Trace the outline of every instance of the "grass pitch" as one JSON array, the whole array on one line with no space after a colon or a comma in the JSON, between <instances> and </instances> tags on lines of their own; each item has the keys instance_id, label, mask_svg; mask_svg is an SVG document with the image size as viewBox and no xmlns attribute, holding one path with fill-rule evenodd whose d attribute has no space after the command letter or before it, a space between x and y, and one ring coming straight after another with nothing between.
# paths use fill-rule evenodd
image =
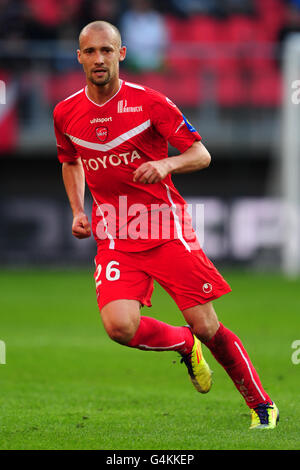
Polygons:
<instances>
[{"instance_id":1,"label":"grass pitch","mask_svg":"<svg viewBox=\"0 0 300 470\"><path fill-rule=\"evenodd\" d=\"M178 354L171 352L145 352L123 347L111 341L104 332L97 309L92 271L58 272L40 271L0 271L0 339L6 342L6 365L0 365L0 398L1 406L0 449L92 449L127 450L276 449L300 449L299 423L300 419L299 391L300 379L300 366L292 363L292 342L300 338L300 318L299 281L287 281L278 275L248 274L241 272L223 273L232 286L233 292L216 301L215 307L221 321L239 335L248 351L265 387L280 408L280 424L274 431L248 431L250 420L248 408L223 370L205 347L206 358L214 372L214 383L209 395L198 394L190 383L185 366L180 364ZM184 322L175 304L160 287L156 286L151 309L144 308L142 312L178 326Z\"/></svg>"}]
</instances>

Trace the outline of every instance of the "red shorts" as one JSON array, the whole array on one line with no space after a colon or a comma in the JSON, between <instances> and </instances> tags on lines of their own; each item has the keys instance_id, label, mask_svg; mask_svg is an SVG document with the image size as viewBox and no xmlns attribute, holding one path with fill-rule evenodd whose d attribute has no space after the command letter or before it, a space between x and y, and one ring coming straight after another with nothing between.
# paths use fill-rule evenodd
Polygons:
<instances>
[{"instance_id":1,"label":"red shorts","mask_svg":"<svg viewBox=\"0 0 300 470\"><path fill-rule=\"evenodd\" d=\"M95 258L96 270L94 275L96 284L97 299L100 311L108 302L119 299L134 299L140 301L141 305L151 306L151 297L153 290L153 281L156 280L171 296L181 311L191 307L211 301L231 291L231 288L201 249L188 251L179 240L173 240L152 249L140 252L124 252L108 249L100 250Z\"/></svg>"}]
</instances>

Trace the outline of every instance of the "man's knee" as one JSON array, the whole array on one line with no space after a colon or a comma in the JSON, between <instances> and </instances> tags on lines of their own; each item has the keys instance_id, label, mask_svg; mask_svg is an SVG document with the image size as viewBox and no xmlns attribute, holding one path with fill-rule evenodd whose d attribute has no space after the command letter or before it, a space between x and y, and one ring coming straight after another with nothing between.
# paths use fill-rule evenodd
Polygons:
<instances>
[{"instance_id":1,"label":"man's knee","mask_svg":"<svg viewBox=\"0 0 300 470\"><path fill-rule=\"evenodd\" d=\"M124 345L127 345L134 336L137 330L139 323L139 317L140 319L139 311L127 304L117 303L112 303L105 307L101 311L101 315L104 327L108 335L112 340Z\"/></svg>"},{"instance_id":2,"label":"man's knee","mask_svg":"<svg viewBox=\"0 0 300 470\"><path fill-rule=\"evenodd\" d=\"M219 322L212 321L206 318L205 318L203 319L202 319L194 325L194 334L201 340L199 341L205 342L209 341L215 334L219 326Z\"/></svg>"},{"instance_id":3,"label":"man's knee","mask_svg":"<svg viewBox=\"0 0 300 470\"><path fill-rule=\"evenodd\" d=\"M122 323L122 324L111 323L111 324L105 326L106 331L109 337L114 341L121 344L126 345L130 342L134 335L136 330L133 328L131 324L126 324Z\"/></svg>"},{"instance_id":4,"label":"man's knee","mask_svg":"<svg viewBox=\"0 0 300 470\"><path fill-rule=\"evenodd\" d=\"M199 305L186 310L183 313L187 321L191 327L193 333L203 342L209 341L214 335L219 328L219 324L217 316L215 312L211 303L203 305Z\"/></svg>"}]
</instances>

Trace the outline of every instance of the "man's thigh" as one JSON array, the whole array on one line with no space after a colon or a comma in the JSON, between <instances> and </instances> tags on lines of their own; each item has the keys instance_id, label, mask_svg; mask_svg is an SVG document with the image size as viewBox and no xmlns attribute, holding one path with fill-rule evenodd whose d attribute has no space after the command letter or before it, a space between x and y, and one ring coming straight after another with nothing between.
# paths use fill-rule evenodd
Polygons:
<instances>
[{"instance_id":1,"label":"man's thigh","mask_svg":"<svg viewBox=\"0 0 300 470\"><path fill-rule=\"evenodd\" d=\"M156 248L145 264L145 268L150 275L167 291L176 303L181 311L201 304L205 304L231 291L231 288L213 264L201 249L188 251L184 245L178 240L174 240Z\"/></svg>"},{"instance_id":2,"label":"man's thigh","mask_svg":"<svg viewBox=\"0 0 300 470\"><path fill-rule=\"evenodd\" d=\"M134 253L126 253L114 250L100 250L95 259L95 263L96 267L94 275L96 287L97 300L100 311L109 303L118 300L136 300L142 305L151 306L151 297L153 290L153 280L151 276L143 270L138 254Z\"/></svg>"}]
</instances>

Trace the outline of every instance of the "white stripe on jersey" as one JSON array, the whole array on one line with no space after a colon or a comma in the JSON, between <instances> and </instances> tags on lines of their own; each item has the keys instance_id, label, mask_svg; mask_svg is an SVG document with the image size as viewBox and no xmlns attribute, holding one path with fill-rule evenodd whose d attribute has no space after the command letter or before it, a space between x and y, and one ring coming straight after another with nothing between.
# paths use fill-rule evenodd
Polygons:
<instances>
[{"instance_id":1,"label":"white stripe on jersey","mask_svg":"<svg viewBox=\"0 0 300 470\"><path fill-rule=\"evenodd\" d=\"M176 228L178 236L179 239L188 251L191 252L191 248L183 237L182 230L178 216L176 213L176 206L172 199L169 187L167 184L164 184L167 190L167 192L168 198L171 204L171 208L174 218Z\"/></svg>"},{"instance_id":2,"label":"white stripe on jersey","mask_svg":"<svg viewBox=\"0 0 300 470\"><path fill-rule=\"evenodd\" d=\"M118 137L109 142L105 144L100 144L86 141L70 135L66 133L65 135L69 137L71 141L80 146L86 148L90 149L104 152L112 149L129 140L142 132L151 126L151 121L149 119L138 126L124 133Z\"/></svg>"},{"instance_id":3,"label":"white stripe on jersey","mask_svg":"<svg viewBox=\"0 0 300 470\"><path fill-rule=\"evenodd\" d=\"M181 127L185 124L185 122L183 119L182 121L176 130L175 133L176 134Z\"/></svg>"},{"instance_id":4,"label":"white stripe on jersey","mask_svg":"<svg viewBox=\"0 0 300 470\"><path fill-rule=\"evenodd\" d=\"M102 217L104 226L105 233L107 234L107 238L110 240L109 245L109 249L115 249L115 242L113 237L108 230L108 226L107 222L105 218L102 210L93 194L92 195L93 199Z\"/></svg>"},{"instance_id":5,"label":"white stripe on jersey","mask_svg":"<svg viewBox=\"0 0 300 470\"><path fill-rule=\"evenodd\" d=\"M125 82L125 86L126 85L130 87L138 89L145 90L145 88L141 86L134 83L129 82Z\"/></svg>"},{"instance_id":6,"label":"white stripe on jersey","mask_svg":"<svg viewBox=\"0 0 300 470\"><path fill-rule=\"evenodd\" d=\"M85 89L83 88L81 89L68 97L63 100L65 101L75 96L80 93Z\"/></svg>"}]
</instances>

